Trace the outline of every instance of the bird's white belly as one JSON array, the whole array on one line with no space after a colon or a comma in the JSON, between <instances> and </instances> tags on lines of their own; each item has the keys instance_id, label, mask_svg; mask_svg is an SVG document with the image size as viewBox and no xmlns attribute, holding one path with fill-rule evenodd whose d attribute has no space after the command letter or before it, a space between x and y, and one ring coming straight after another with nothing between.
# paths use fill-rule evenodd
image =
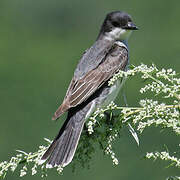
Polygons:
<instances>
[{"instance_id":1,"label":"bird's white belly","mask_svg":"<svg viewBox=\"0 0 180 180\"><path fill-rule=\"evenodd\" d=\"M124 83L125 79L121 80L117 80L114 85L111 86L108 94L104 101L103 100L102 104L98 104L97 106L96 99L94 100L93 101L91 106L89 110L86 115L85 119L88 119L93 112L94 112L96 108L101 108L105 107L113 101L114 101L118 94L121 88Z\"/></svg>"},{"instance_id":2,"label":"bird's white belly","mask_svg":"<svg viewBox=\"0 0 180 180\"><path fill-rule=\"evenodd\" d=\"M101 107L105 107L113 101L114 101L118 94L120 90L124 83L124 80L117 80L114 85L111 86L110 89L109 93L107 97L103 103L102 103Z\"/></svg>"}]
</instances>

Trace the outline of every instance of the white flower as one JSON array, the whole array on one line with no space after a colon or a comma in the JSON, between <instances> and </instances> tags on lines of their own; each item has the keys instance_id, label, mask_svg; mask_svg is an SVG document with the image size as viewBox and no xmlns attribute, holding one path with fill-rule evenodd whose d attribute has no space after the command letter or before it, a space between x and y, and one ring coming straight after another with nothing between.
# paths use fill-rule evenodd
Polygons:
<instances>
[{"instance_id":1,"label":"white flower","mask_svg":"<svg viewBox=\"0 0 180 180\"><path fill-rule=\"evenodd\" d=\"M27 169L26 165L24 166L23 167L20 171L20 177L22 177L26 175L27 173Z\"/></svg>"}]
</instances>

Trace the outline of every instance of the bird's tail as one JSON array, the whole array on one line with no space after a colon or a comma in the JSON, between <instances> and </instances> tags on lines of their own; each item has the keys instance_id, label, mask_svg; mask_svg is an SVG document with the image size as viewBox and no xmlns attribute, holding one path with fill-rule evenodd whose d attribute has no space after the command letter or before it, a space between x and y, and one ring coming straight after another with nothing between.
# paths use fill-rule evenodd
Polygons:
<instances>
[{"instance_id":1,"label":"bird's tail","mask_svg":"<svg viewBox=\"0 0 180 180\"><path fill-rule=\"evenodd\" d=\"M76 150L81 133L84 125L85 119L85 115L86 113L81 110L77 112L69 112L68 115L67 119L60 130L58 134L50 146L41 159L42 161L43 162L47 160L48 158L47 167L51 168L55 166L60 165L63 167L69 164L72 160Z\"/></svg>"}]
</instances>

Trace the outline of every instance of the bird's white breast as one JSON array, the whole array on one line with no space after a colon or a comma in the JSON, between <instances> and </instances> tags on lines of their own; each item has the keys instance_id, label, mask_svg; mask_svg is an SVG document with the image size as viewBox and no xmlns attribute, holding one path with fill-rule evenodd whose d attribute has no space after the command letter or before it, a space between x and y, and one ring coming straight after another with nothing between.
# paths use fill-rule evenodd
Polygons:
<instances>
[{"instance_id":1,"label":"bird's white breast","mask_svg":"<svg viewBox=\"0 0 180 180\"><path fill-rule=\"evenodd\" d=\"M125 81L125 79L121 80L117 80L114 85L112 85L109 89L109 91L106 98L102 103L103 104L98 104L97 106L96 102L96 98L95 101L94 99L91 106L89 110L86 115L85 119L88 119L95 110L97 108L103 108L105 107L113 101L114 101L118 94Z\"/></svg>"},{"instance_id":2,"label":"bird's white breast","mask_svg":"<svg viewBox=\"0 0 180 180\"><path fill-rule=\"evenodd\" d=\"M107 97L103 104L102 105L103 107L108 105L109 104L113 101L114 101L123 85L125 80L124 79L122 80L117 80L114 85L111 86Z\"/></svg>"}]
</instances>

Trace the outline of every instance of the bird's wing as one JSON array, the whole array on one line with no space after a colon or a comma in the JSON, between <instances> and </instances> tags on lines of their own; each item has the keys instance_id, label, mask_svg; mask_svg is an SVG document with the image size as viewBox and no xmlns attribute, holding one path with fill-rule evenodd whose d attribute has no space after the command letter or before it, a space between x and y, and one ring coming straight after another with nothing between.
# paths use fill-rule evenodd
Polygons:
<instances>
[{"instance_id":1,"label":"bird's wing","mask_svg":"<svg viewBox=\"0 0 180 180\"><path fill-rule=\"evenodd\" d=\"M119 46L115 43L104 59L95 69L93 69L88 72L80 79L73 78L70 84L64 100L62 104L57 110L54 115L52 119L54 120L58 118L62 114L70 108L74 107L80 104L86 100L88 98L99 88L108 80L119 70L124 70L128 62L128 50L124 47Z\"/></svg>"}]
</instances>

